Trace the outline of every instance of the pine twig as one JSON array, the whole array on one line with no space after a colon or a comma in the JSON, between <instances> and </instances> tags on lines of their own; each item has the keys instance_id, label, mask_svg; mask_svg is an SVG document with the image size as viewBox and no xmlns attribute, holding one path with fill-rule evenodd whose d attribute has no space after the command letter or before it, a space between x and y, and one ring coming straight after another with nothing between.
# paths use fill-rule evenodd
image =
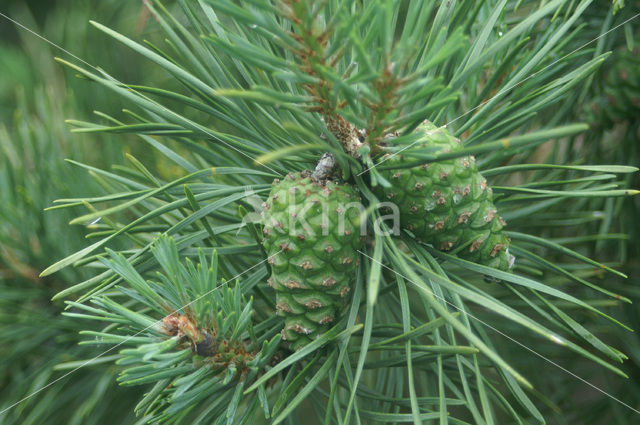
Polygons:
<instances>
[{"instance_id":1,"label":"pine twig","mask_svg":"<svg viewBox=\"0 0 640 425\"><path fill-rule=\"evenodd\" d=\"M329 27L320 32L315 26L315 17L310 19L305 16L308 5L303 2L293 2L283 0L280 4L284 17L292 22L299 32L291 32L290 36L303 47L293 51L301 61L300 69L305 73L314 78L314 82L302 86L311 95L316 105L310 109L321 114L328 129L341 144L346 152L354 157L358 157L357 150L362 146L359 130L340 115L339 111L344 107L344 102L340 102L334 92L334 83L324 75L327 69L331 69L341 56L341 51L328 57L326 46L332 33Z\"/></svg>"}]
</instances>

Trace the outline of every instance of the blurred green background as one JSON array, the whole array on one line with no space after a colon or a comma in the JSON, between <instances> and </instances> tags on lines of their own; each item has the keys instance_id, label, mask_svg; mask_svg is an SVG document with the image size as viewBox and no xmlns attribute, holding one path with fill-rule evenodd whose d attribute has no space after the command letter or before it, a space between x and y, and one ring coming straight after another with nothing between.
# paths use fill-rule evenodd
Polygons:
<instances>
[{"instance_id":1,"label":"blurred green background","mask_svg":"<svg viewBox=\"0 0 640 425\"><path fill-rule=\"evenodd\" d=\"M71 268L48 278L37 277L42 269L71 252L86 246L87 226L67 226L74 211L44 211L54 200L101 193L100 185L82 169L64 160L70 159L105 169L124 162L124 152L142 150L132 139L120 136L100 135L73 135L63 120L70 118L89 120L94 110L120 110L118 99L106 96L96 87L66 71L54 61L54 56L77 60L0 15L0 295L0 410L73 369L74 362L90 359L96 352L78 345L80 325L61 315L63 303L50 301L51 297L71 282L78 282L89 277L88 269ZM102 0L95 2L72 0L46 1L5 1L0 4L1 12L90 64L106 64L121 78L132 82L150 78L137 56L106 40L88 21L94 19L121 31L143 37L154 37L147 33L149 17L141 2ZM132 390L116 385L115 368L107 363L96 363L83 368L1 415L0 424L70 424L134 423ZM58 364L67 364L63 371L55 369Z\"/></svg>"}]
</instances>

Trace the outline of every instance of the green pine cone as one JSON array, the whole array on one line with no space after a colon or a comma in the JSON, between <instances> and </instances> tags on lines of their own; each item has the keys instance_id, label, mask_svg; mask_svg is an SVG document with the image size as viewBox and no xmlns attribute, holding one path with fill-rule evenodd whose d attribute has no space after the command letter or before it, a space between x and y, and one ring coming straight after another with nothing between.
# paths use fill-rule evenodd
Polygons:
<instances>
[{"instance_id":1,"label":"green pine cone","mask_svg":"<svg viewBox=\"0 0 640 425\"><path fill-rule=\"evenodd\" d=\"M513 266L514 258L509 252L510 239L501 231L506 222L498 215L493 202L492 190L487 186L486 181L477 169L474 157L464 156L458 158L431 163L426 163L419 167L380 171L393 186L389 188L377 187L375 191L380 200L395 203L399 209L401 226L413 232L416 237L442 251L456 251L457 255L467 260L506 271ZM423 133L422 139L414 145L418 148L436 148L436 152L445 152L461 149L460 141L445 129L441 129L426 120L415 130ZM387 154L383 158L387 157L388 165L404 161L404 154L393 155Z\"/></svg>"},{"instance_id":2,"label":"green pine cone","mask_svg":"<svg viewBox=\"0 0 640 425\"><path fill-rule=\"evenodd\" d=\"M282 332L283 338L295 349L302 347L326 331L337 318L345 304L355 278L358 261L358 250L361 246L359 196L352 186L331 181L314 182L307 171L288 175L283 181L275 179L263 213L263 244L268 255L272 271L269 283L276 291L276 303L277 313L285 317L285 327Z\"/></svg>"}]
</instances>

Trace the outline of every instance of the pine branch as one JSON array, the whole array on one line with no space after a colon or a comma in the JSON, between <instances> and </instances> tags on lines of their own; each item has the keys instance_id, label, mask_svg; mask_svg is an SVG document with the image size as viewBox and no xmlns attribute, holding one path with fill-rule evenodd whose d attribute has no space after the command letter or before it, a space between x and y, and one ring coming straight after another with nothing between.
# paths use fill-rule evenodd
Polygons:
<instances>
[{"instance_id":1,"label":"pine branch","mask_svg":"<svg viewBox=\"0 0 640 425\"><path fill-rule=\"evenodd\" d=\"M72 317L110 322L100 337L109 344L125 341L134 347L120 352L123 384L155 383L137 410L156 420L202 419L241 423L253 417L259 406L277 422L294 419L303 402L311 403L318 421L420 421L430 419L495 423L502 419L495 406L512 421L545 420L529 398L533 374L483 327L488 324L517 336L534 334L554 343L549 350L571 351L621 376L626 374L599 354L620 363L626 357L582 324L575 310L611 321L607 326L626 328L591 301L627 301L621 294L593 282L594 273L616 269L545 238L549 231L578 243L585 236L579 226L600 219L602 213L594 201L637 194L619 183L615 174L635 173L635 167L590 166L564 159L538 167L533 159L540 148L583 135L588 126L570 123L568 108L555 111L600 66L607 54L586 57L571 47L580 32L578 22L590 2L524 2L527 14L518 12L510 2L406 3L369 2L234 2L224 0L183 4L187 25L154 2L149 7L169 38L169 50L151 43L148 48L102 25L95 26L172 74L182 89L161 89L142 84L129 86L106 74L64 63L137 107L125 121L102 114L108 125L71 121L82 132L126 132L136 134L183 169L182 176L164 181L137 162L107 172L84 165L108 188L112 195L64 200L58 207L85 205L91 210L73 221L79 224L105 216L97 242L52 266L46 274L79 262L96 266L101 273L60 293L59 297L80 293ZM466 244L448 253L417 239L413 229L374 234L358 252L361 262L355 273L352 299L331 328L294 353L279 347L281 320L275 313L264 252L255 239L262 220L236 214L262 202L277 174L315 167L318 157L313 152L332 152L319 163L315 177L324 180L336 161L364 199L368 230L386 229L378 189L392 187L395 174L417 168L479 165L475 187L495 189L495 208L479 218L493 222L498 208L521 258L510 272L460 258ZM426 118L456 125L464 140L454 149L438 149L414 129ZM234 282L245 272L240 282L198 299L223 278ZM118 253L97 251L118 242L126 246ZM211 269L205 252L225 258ZM181 264L181 257L197 257L201 267ZM401 190L426 187L413 181ZM597 239L616 238L605 229ZM150 271L164 270L150 283ZM256 158L269 160L270 173ZM596 292L613 300L592 298ZM243 418L238 407L248 406ZM443 168L442 181L451 174Z\"/></svg>"},{"instance_id":2,"label":"pine branch","mask_svg":"<svg viewBox=\"0 0 640 425\"><path fill-rule=\"evenodd\" d=\"M110 259L102 262L110 269L117 273L129 287L119 286L117 291L110 296L97 296L92 299L95 308L69 301L69 306L78 309L80 313L66 312L66 316L114 322L120 325L117 330L106 329L99 333L85 333L95 338L86 342L93 344L133 344L135 348L121 350L117 361L125 367L118 378L121 385L161 384L160 391L153 391L137 409L152 420L167 420L182 414L182 409L190 409L202 400L202 394L208 394L208 404L225 408L228 414L237 411L239 399L232 398L234 386L246 386L262 372L278 348L280 337L274 325L279 320L270 320L254 328L252 317L252 300L245 301L243 286L250 285L250 278L243 283L220 282L216 250L208 261L201 249L197 254L198 263L181 264L177 244L171 238L163 237L155 241L152 252L164 272L156 275L156 281L146 281L122 255L109 251ZM136 300L146 308L138 313L115 300L123 296ZM215 414L208 412L206 417L213 418Z\"/></svg>"}]
</instances>

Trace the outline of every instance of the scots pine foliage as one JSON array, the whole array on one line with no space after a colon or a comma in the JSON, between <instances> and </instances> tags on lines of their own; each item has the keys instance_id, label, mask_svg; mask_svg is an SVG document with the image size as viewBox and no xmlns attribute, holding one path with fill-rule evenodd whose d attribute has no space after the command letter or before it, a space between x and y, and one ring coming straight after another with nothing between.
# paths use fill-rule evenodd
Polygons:
<instances>
[{"instance_id":1,"label":"scots pine foliage","mask_svg":"<svg viewBox=\"0 0 640 425\"><path fill-rule=\"evenodd\" d=\"M602 66L586 80L581 90L571 93L565 111L590 125L590 132L576 136L548 151L548 161L561 162L639 164L640 126L636 107L629 101L635 97L634 82L640 71L638 64L628 60L638 48L636 40L640 40L638 23L639 1L620 2L599 2L585 11L582 33L572 42L572 50L597 37L597 42L584 52L590 57L611 51ZM592 270L575 270L584 277L590 280L605 282L610 290L634 300L634 304L618 305L610 300L599 300L587 291L574 292L575 295L599 306L636 331L640 325L640 319L636 305L639 298L638 286L630 283L638 280L640 273L639 221L640 201L638 197L581 199L571 205L572 215L581 214L580 220L569 226L563 218L567 213L567 208L559 205L549 211L548 218L540 224L547 238L553 238L587 255L595 256L629 275L628 279L612 278ZM552 421L559 423L605 423L634 424L638 419L625 406L595 398L580 405L575 391L582 385L567 376L556 375L539 388L557 399L562 411L549 416ZM622 381L613 379L601 370L593 369L589 362L569 356L566 352L558 353L556 358L563 364L571 364L571 370L591 382L604 382L607 391L614 396L636 407L639 380L640 348L638 338L632 337L621 327L607 329L605 338L609 342L619 340L618 348L630 357L620 368L630 377ZM640 187L639 173L623 175L610 183L630 187ZM592 317L578 313L576 317L582 325L604 335L605 331Z\"/></svg>"},{"instance_id":2,"label":"scots pine foliage","mask_svg":"<svg viewBox=\"0 0 640 425\"><path fill-rule=\"evenodd\" d=\"M129 287L119 285L113 293L92 297L92 305L70 302L81 313L67 312L66 316L105 321L126 325L120 332L82 332L103 344L130 345L134 347L121 349L116 363L124 367L117 381L126 386L154 383L153 387L136 407L136 411L155 421L180 420L188 417L198 405L207 407L195 418L196 423L210 417L237 417L245 422L261 402L267 410L264 391L259 396L242 397L242 392L267 365L280 346L279 321L276 317L258 317L263 320L259 325L253 326L252 299L247 300L243 294L249 292L260 280L256 278L218 284L218 254L214 249L208 259L201 248L197 253L197 265L188 260L181 264L177 246L173 239L165 236L157 239L152 249L155 260L161 264L163 271L156 274L156 280L146 281L122 255L109 251L109 259L103 259L104 264L116 273ZM139 299L147 308L142 311L134 311L117 301L123 298ZM248 410L237 412L241 397ZM164 401L169 399L172 405L167 406Z\"/></svg>"},{"instance_id":3,"label":"scots pine foliage","mask_svg":"<svg viewBox=\"0 0 640 425\"><path fill-rule=\"evenodd\" d=\"M625 375L616 365L627 357L577 321L576 310L607 327L627 327L596 307L595 296L618 303L630 301L589 277L596 270L619 276L623 274L545 235L543 223L554 220L577 221L593 213L589 201L578 211L570 203L637 195L616 180L637 168L583 164L574 160L540 163L540 152L561 140L590 132L588 125L570 122L566 101L602 63L609 53L589 54L569 47L581 34L580 20L592 1L308 1L180 1L172 12L156 1L146 4L166 36L166 44L140 43L95 22L96 27L166 71L177 83L154 87L60 60L79 74L120 96L126 108L120 117L99 113L100 123L69 120L77 132L131 133L160 153L179 170L173 179L157 175L141 158L130 157L131 166L105 171L85 165L109 190L102 196L59 200L59 207L86 206L88 211L71 222L82 225L101 218L90 245L44 270L45 276L71 265L93 267L95 275L60 292L56 298L70 298L68 316L105 322L104 331L85 333L88 343L113 347L111 354L123 368L119 381L125 385L147 385L137 409L141 423L421 423L544 423L539 407L549 402L531 383L541 372L526 369L523 353L516 363L505 358L501 346L517 341L550 358L563 351L586 358L612 375ZM263 252L260 210L274 180L292 171L312 170L325 151L335 158L334 178L356 186L363 200L368 230L353 278L350 301L324 333L291 351L281 340L282 319L276 315L276 296L268 284L271 253ZM377 189L390 187L389 172L468 156L476 155L478 169L488 181L516 262L512 271L498 270L419 240L406 228L396 235L386 229ZM426 119L446 128L462 141L461 148L445 152L416 144L415 129ZM381 158L404 149L410 160L381 162ZM576 288L591 295L589 302L574 295ZM578 228L572 238L593 237ZM562 373L550 365L545 373ZM610 238L606 231L595 239Z\"/></svg>"},{"instance_id":4,"label":"scots pine foliage","mask_svg":"<svg viewBox=\"0 0 640 425\"><path fill-rule=\"evenodd\" d=\"M583 139L574 138L557 155L562 159L580 157L588 160L599 158L603 161L632 164L640 164L640 122L638 118L640 110L640 82L637 77L640 73L640 32L637 19L640 2L627 2L625 8L595 8L588 20L591 32L597 34L602 33L595 54L603 50L612 50L612 53L594 76L588 80L584 90L576 95L585 108L575 112L590 125L591 130ZM640 212L640 206L638 198L632 199L609 199L593 200L605 212L603 220L598 220L591 226L600 234L614 233L632 235L637 235L640 231L638 220L632 219ZM624 263L631 262L640 256L640 246L636 237L631 237L629 242L599 240L593 248L595 252L608 252L614 255L612 259ZM626 185L639 185L638 174L631 174L624 177ZM621 217L616 220L607 217Z\"/></svg>"}]
</instances>

